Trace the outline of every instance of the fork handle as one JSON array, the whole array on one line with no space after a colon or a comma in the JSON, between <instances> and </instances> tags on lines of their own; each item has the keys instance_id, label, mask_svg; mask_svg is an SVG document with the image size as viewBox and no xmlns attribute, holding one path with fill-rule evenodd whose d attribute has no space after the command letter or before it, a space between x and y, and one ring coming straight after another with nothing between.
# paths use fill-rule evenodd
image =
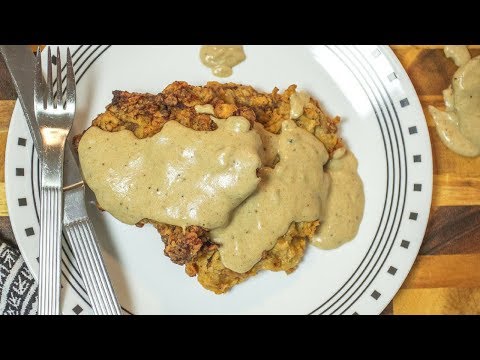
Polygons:
<instances>
[{"instance_id":1,"label":"fork handle","mask_svg":"<svg viewBox=\"0 0 480 360\"><path fill-rule=\"evenodd\" d=\"M76 261L79 265L80 269L88 295L89 295L94 313L100 315L121 315L121 309L110 281L99 250L99 246L95 239L95 233L93 225L88 217L63 224L69 241L72 246Z\"/></svg>"},{"instance_id":2,"label":"fork handle","mask_svg":"<svg viewBox=\"0 0 480 360\"><path fill-rule=\"evenodd\" d=\"M61 186L42 186L41 191L40 231L39 262L39 302L38 315L58 315L60 312L60 272L61 247L62 219L62 190Z\"/></svg>"},{"instance_id":3,"label":"fork handle","mask_svg":"<svg viewBox=\"0 0 480 360\"><path fill-rule=\"evenodd\" d=\"M61 264L61 250L63 207L63 170L64 148L65 140L68 132L64 130L48 129L44 129L43 136L43 153L41 167L41 183L40 230L39 253L39 300L38 315L60 315Z\"/></svg>"}]
</instances>

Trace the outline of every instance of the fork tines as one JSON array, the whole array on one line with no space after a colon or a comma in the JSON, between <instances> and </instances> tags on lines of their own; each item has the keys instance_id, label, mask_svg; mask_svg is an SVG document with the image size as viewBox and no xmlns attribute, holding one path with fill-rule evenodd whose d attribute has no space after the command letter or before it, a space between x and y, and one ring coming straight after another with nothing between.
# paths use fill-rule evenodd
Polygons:
<instances>
[{"instance_id":1,"label":"fork tines","mask_svg":"<svg viewBox=\"0 0 480 360\"><path fill-rule=\"evenodd\" d=\"M40 48L37 48L35 70L35 84L34 88L35 96L35 105L42 103L44 111L48 107L55 109L60 107L68 111L74 111L75 91L75 85L74 74L71 56L69 47L67 50L67 55L66 70L67 68L66 79L66 88L62 91L63 82L65 81L62 77L62 70L60 52L60 50L57 46L57 54L55 60L53 61L50 47L48 47L47 85L47 91L45 91L45 84L42 73L42 65ZM57 89L54 95L53 91L54 87L52 77L52 65L55 61L57 71L56 84ZM62 103L63 96L66 92L65 102ZM41 83L41 88L36 86Z\"/></svg>"}]
</instances>

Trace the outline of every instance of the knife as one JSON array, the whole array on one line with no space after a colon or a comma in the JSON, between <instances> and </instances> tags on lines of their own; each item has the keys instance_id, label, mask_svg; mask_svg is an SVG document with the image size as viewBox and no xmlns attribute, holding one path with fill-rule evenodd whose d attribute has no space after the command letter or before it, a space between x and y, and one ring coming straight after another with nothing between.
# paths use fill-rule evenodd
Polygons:
<instances>
[{"instance_id":1,"label":"knife","mask_svg":"<svg viewBox=\"0 0 480 360\"><path fill-rule=\"evenodd\" d=\"M65 149L64 172L64 213L63 224L66 237L73 250L74 255L80 268L80 272L95 315L121 315L121 308L117 299L106 269L96 237L93 225L88 216L85 205L85 186L78 165L71 148L71 143L69 142ZM17 92L37 154L41 153L42 144L38 124L35 118L33 104L34 57L30 47L26 46L16 46L0 45L0 52L3 56Z\"/></svg>"}]
</instances>

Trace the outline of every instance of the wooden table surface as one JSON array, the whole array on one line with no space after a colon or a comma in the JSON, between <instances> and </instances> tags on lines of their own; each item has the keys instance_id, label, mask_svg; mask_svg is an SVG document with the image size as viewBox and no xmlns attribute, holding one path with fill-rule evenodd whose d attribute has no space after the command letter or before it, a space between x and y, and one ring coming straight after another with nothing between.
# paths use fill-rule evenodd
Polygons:
<instances>
[{"instance_id":1,"label":"wooden table surface","mask_svg":"<svg viewBox=\"0 0 480 360\"><path fill-rule=\"evenodd\" d=\"M442 46L431 46L425 45L413 46L397 45L392 48L408 73L418 94L426 116L432 144L434 171L434 184L432 205L429 222L419 255L408 277L397 295L385 310L383 314L480 314L480 157L472 159L459 156L448 150L438 138L430 115L427 109L428 105L444 108L442 94L442 90L448 87L456 67L453 62L445 58ZM15 243L9 220L5 197L4 176L4 166L5 148L9 124L16 98L16 94L3 60L0 55L0 238L13 244ZM470 50L473 56L480 55L480 46L471 46Z\"/></svg>"}]
</instances>

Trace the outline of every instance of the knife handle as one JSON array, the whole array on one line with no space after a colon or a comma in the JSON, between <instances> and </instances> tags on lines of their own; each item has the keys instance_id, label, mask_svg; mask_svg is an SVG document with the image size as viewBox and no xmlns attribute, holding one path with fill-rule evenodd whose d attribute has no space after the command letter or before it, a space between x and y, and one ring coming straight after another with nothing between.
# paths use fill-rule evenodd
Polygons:
<instances>
[{"instance_id":1,"label":"knife handle","mask_svg":"<svg viewBox=\"0 0 480 360\"><path fill-rule=\"evenodd\" d=\"M84 217L68 223L64 223L64 228L69 242L72 246L74 255L76 260L79 265L82 277L95 314L102 315L122 315L121 309L110 281L103 261L97 241L93 225L88 217Z\"/></svg>"}]
</instances>

